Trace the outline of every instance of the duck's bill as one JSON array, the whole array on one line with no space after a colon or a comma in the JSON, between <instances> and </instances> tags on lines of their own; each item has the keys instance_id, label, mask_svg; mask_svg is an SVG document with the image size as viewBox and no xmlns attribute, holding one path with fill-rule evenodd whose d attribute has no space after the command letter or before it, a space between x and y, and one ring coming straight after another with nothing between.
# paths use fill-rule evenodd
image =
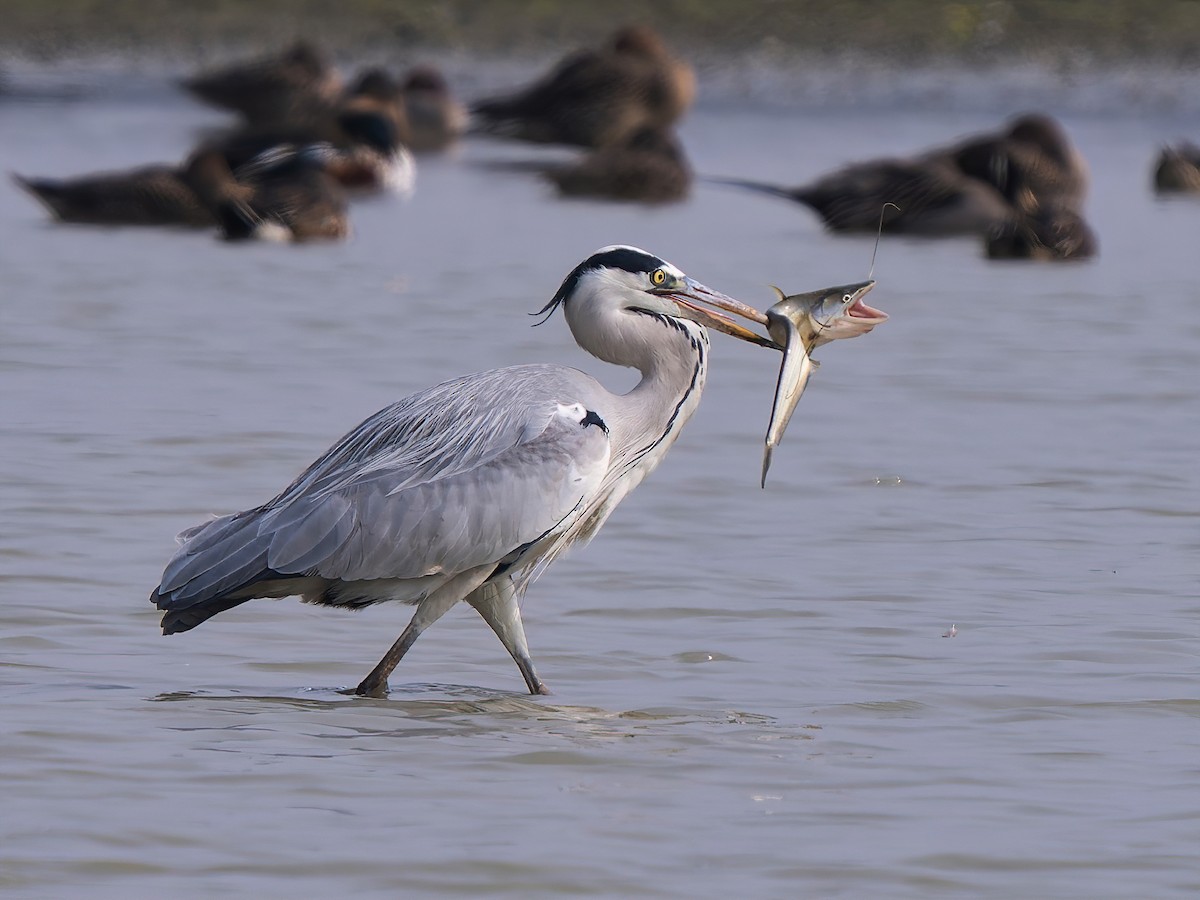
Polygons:
<instances>
[{"instance_id":1,"label":"duck's bill","mask_svg":"<svg viewBox=\"0 0 1200 900\"><path fill-rule=\"evenodd\" d=\"M735 321L734 316L766 326L767 316L757 309L712 289L690 278L686 278L684 290L676 289L664 293L678 303L694 321L735 338L773 349L782 350L782 346L771 338L757 333Z\"/></svg>"}]
</instances>

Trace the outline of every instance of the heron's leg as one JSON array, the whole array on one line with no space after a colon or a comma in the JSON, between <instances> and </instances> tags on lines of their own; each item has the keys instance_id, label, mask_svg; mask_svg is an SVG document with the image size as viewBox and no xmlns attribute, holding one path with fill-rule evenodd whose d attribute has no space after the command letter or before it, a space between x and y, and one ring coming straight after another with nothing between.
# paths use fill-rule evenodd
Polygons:
<instances>
[{"instance_id":1,"label":"heron's leg","mask_svg":"<svg viewBox=\"0 0 1200 900\"><path fill-rule=\"evenodd\" d=\"M494 566L485 566L463 572L453 577L420 601L410 623L376 666L356 688L355 693L360 696L381 697L386 695L388 677L405 654L424 630L444 615L448 610L472 591L494 570Z\"/></svg>"},{"instance_id":2,"label":"heron's leg","mask_svg":"<svg viewBox=\"0 0 1200 900\"><path fill-rule=\"evenodd\" d=\"M467 603L476 609L496 634L515 661L531 694L549 694L548 690L538 677L529 653L514 584L510 578L502 577L482 585L465 598Z\"/></svg>"}]
</instances>

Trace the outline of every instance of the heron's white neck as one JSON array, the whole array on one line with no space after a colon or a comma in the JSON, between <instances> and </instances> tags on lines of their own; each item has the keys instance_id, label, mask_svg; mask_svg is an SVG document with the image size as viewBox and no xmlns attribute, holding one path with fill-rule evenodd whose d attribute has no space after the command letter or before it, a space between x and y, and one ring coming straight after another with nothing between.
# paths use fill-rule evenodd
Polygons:
<instances>
[{"instance_id":1,"label":"heron's white neck","mask_svg":"<svg viewBox=\"0 0 1200 900\"><path fill-rule=\"evenodd\" d=\"M695 322L606 307L581 307L565 311L571 330L580 346L592 355L615 364L639 369L642 376L638 384L625 395L609 394L601 413L609 430L611 448L609 466L601 488L586 516L578 518L562 536L547 560L577 540L588 540L601 526L619 502L657 466L697 407L707 375L709 341L706 329Z\"/></svg>"},{"instance_id":2,"label":"heron's white neck","mask_svg":"<svg viewBox=\"0 0 1200 900\"><path fill-rule=\"evenodd\" d=\"M567 319L578 344L589 353L610 363L638 369L643 377L628 394L613 397L607 417L612 432L613 450L610 472L614 479L624 476L629 489L654 468L696 409L707 377L709 341L706 329L690 320L609 306L581 304L567 311Z\"/></svg>"},{"instance_id":3,"label":"heron's white neck","mask_svg":"<svg viewBox=\"0 0 1200 900\"><path fill-rule=\"evenodd\" d=\"M662 320L650 319L663 333L658 343L637 368L643 374L638 384L623 398L626 402L625 414L636 424L632 431L639 436L652 435L642 442L647 445L653 440L661 445L662 453L673 443L682 427L696 410L707 376L709 343L707 331L699 324L686 320L670 318Z\"/></svg>"}]
</instances>

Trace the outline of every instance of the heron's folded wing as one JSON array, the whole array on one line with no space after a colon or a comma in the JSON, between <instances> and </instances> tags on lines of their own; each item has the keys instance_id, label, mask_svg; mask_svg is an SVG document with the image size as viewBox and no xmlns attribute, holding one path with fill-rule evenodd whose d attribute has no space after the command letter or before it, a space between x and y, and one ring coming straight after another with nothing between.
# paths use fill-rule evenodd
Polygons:
<instances>
[{"instance_id":1,"label":"heron's folded wing","mask_svg":"<svg viewBox=\"0 0 1200 900\"><path fill-rule=\"evenodd\" d=\"M499 560L554 531L584 511L608 468L608 436L603 430L557 415L538 433L518 441L475 465L455 467L446 473L415 479L409 469L376 468L368 475L336 489L298 498L268 520L271 536L267 559L270 570L283 573L309 573L332 579L414 578L455 573Z\"/></svg>"},{"instance_id":2,"label":"heron's folded wing","mask_svg":"<svg viewBox=\"0 0 1200 900\"><path fill-rule=\"evenodd\" d=\"M258 508L215 520L181 535L183 544L166 568L157 594L176 604L193 604L277 575L318 575L336 579L405 578L456 571L499 559L553 528L601 484L609 455L606 431L561 413L583 375L555 367L527 366L470 376L429 389L382 410L341 439L276 498Z\"/></svg>"}]
</instances>

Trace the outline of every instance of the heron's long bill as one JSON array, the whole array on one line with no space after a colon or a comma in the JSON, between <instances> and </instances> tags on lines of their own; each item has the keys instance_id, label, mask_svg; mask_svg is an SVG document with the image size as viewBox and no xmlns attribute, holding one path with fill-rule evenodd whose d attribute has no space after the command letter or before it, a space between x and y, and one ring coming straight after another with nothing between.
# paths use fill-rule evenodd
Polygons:
<instances>
[{"instance_id":1,"label":"heron's long bill","mask_svg":"<svg viewBox=\"0 0 1200 900\"><path fill-rule=\"evenodd\" d=\"M765 442L761 481L763 488L771 462L774 447L779 444L812 373L819 364L810 356L813 349L833 340L851 338L868 332L888 318L886 313L867 305L862 298L875 286L873 281L787 296L779 291L781 299L766 314L769 333L783 348L783 356Z\"/></svg>"},{"instance_id":2,"label":"heron's long bill","mask_svg":"<svg viewBox=\"0 0 1200 900\"><path fill-rule=\"evenodd\" d=\"M689 277L685 279L686 290L677 289L663 292L686 310L692 319L705 326L742 340L773 349L783 349L782 345L768 337L761 336L725 315L721 311L767 326L767 316L759 310L712 289Z\"/></svg>"}]
</instances>

